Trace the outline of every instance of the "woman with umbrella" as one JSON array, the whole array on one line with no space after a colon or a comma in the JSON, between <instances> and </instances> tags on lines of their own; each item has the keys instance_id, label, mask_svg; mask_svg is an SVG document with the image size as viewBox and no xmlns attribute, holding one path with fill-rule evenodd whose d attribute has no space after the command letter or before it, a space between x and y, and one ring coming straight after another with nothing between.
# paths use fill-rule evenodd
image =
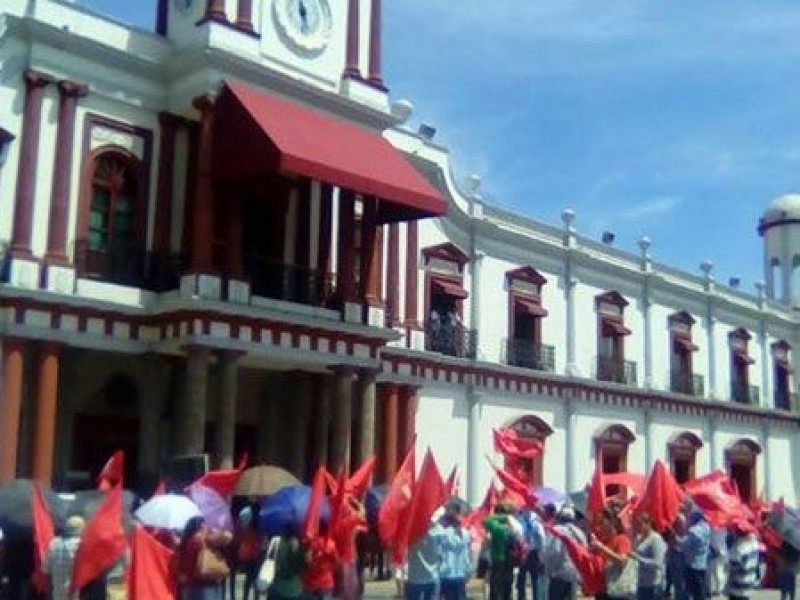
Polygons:
<instances>
[{"instance_id":1,"label":"woman with umbrella","mask_svg":"<svg viewBox=\"0 0 800 600\"><path fill-rule=\"evenodd\" d=\"M224 560L219 554L220 550L231 542L231 535L227 532L215 532L206 527L203 517L197 516L192 518L186 523L177 552L177 581L181 600L220 600L222 596L222 584L229 574L229 570Z\"/></svg>"}]
</instances>

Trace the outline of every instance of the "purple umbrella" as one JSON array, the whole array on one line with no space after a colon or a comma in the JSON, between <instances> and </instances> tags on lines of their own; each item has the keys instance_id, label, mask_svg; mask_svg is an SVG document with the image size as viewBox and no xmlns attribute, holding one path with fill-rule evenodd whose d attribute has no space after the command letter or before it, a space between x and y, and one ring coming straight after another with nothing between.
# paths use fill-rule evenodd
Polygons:
<instances>
[{"instance_id":1,"label":"purple umbrella","mask_svg":"<svg viewBox=\"0 0 800 600\"><path fill-rule=\"evenodd\" d=\"M567 499L567 495L563 492L547 486L538 486L534 488L534 492L538 499L540 507L548 504L559 505Z\"/></svg>"},{"instance_id":2,"label":"purple umbrella","mask_svg":"<svg viewBox=\"0 0 800 600\"><path fill-rule=\"evenodd\" d=\"M200 484L194 484L188 488L188 495L197 506L206 523L206 525L214 529L233 532L233 521L229 505L220 494L211 488Z\"/></svg>"}]
</instances>

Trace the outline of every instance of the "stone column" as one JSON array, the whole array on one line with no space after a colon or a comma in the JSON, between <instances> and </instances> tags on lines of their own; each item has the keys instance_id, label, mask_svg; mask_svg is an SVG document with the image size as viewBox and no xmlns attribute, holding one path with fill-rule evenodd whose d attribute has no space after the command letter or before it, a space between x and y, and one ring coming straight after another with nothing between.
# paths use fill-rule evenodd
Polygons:
<instances>
[{"instance_id":1,"label":"stone column","mask_svg":"<svg viewBox=\"0 0 800 600\"><path fill-rule=\"evenodd\" d=\"M321 465L327 464L328 460L329 444L329 430L331 419L331 388L329 378L324 375L316 375L315 397L314 432L315 447L314 445L313 466L314 469Z\"/></svg>"},{"instance_id":2,"label":"stone column","mask_svg":"<svg viewBox=\"0 0 800 600\"><path fill-rule=\"evenodd\" d=\"M25 86L25 97L19 157L16 193L14 205L13 223L10 251L12 256L25 259L32 257L31 247L33 216L37 177L38 153L40 137L43 88L54 81L50 76L29 69L24 74Z\"/></svg>"},{"instance_id":3,"label":"stone column","mask_svg":"<svg viewBox=\"0 0 800 600\"><path fill-rule=\"evenodd\" d=\"M565 491L569 493L577 490L578 484L576 480L577 476L575 465L576 461L575 450L580 445L578 440L575 439L576 425L575 407L571 398L564 398L563 408L564 412L565 457Z\"/></svg>"},{"instance_id":4,"label":"stone column","mask_svg":"<svg viewBox=\"0 0 800 600\"><path fill-rule=\"evenodd\" d=\"M716 359L716 345L714 331L716 321L711 300L709 299L707 307L706 318L706 337L708 365L708 382L707 397L715 400L718 396L716 370L717 366Z\"/></svg>"},{"instance_id":5,"label":"stone column","mask_svg":"<svg viewBox=\"0 0 800 600\"><path fill-rule=\"evenodd\" d=\"M400 246L399 239L399 223L390 223L388 230L388 249L387 272L387 311L389 319L388 326L395 327L401 324L400 304L400 288L399 271L400 267L399 256L399 250Z\"/></svg>"},{"instance_id":6,"label":"stone column","mask_svg":"<svg viewBox=\"0 0 800 600\"><path fill-rule=\"evenodd\" d=\"M369 67L368 76L368 81L378 88L384 88L382 76L381 60L382 42L382 0L372 0L371 6L370 23Z\"/></svg>"},{"instance_id":7,"label":"stone column","mask_svg":"<svg viewBox=\"0 0 800 600\"><path fill-rule=\"evenodd\" d=\"M213 244L211 243L214 238L214 198L212 176L212 142L214 98L209 94L196 98L193 102L194 107L201 113L197 154L197 178L194 190L194 195L192 219L192 243L190 255L190 271L194 273L210 273L213 269Z\"/></svg>"},{"instance_id":8,"label":"stone column","mask_svg":"<svg viewBox=\"0 0 800 600\"><path fill-rule=\"evenodd\" d=\"M236 23L237 28L250 33L254 33L254 29L252 21L252 0L238 0Z\"/></svg>"},{"instance_id":9,"label":"stone column","mask_svg":"<svg viewBox=\"0 0 800 600\"><path fill-rule=\"evenodd\" d=\"M175 443L174 454L181 455L199 454L204 453L208 370L210 354L209 349L198 346L191 346L186 349L186 381L184 398L178 404L178 409L175 415L177 430Z\"/></svg>"},{"instance_id":10,"label":"stone column","mask_svg":"<svg viewBox=\"0 0 800 600\"><path fill-rule=\"evenodd\" d=\"M143 362L148 376L148 384L146 392L142 394L139 412L139 456L138 469L141 482L145 485L153 485L157 483L160 468L161 446L165 441L163 437L161 416L167 397L171 392L171 382L173 375L174 359L159 354L152 354L145 357Z\"/></svg>"},{"instance_id":11,"label":"stone column","mask_svg":"<svg viewBox=\"0 0 800 600\"><path fill-rule=\"evenodd\" d=\"M345 77L360 79L361 75L359 65L360 43L359 45L360 31L360 4L359 0L349 0L348 5L347 37L346 44L346 65L344 73Z\"/></svg>"},{"instance_id":12,"label":"stone column","mask_svg":"<svg viewBox=\"0 0 800 600\"><path fill-rule=\"evenodd\" d=\"M69 208L76 110L78 99L85 96L88 90L87 86L67 81L62 81L58 84L59 94L59 108L50 210L48 229L47 248L45 258L48 263L62 266L67 263L66 249L67 235L67 224Z\"/></svg>"},{"instance_id":13,"label":"stone column","mask_svg":"<svg viewBox=\"0 0 800 600\"><path fill-rule=\"evenodd\" d=\"M291 403L284 407L289 411L286 417L288 433L285 437L287 444L287 469L302 481L306 478L306 465L308 457L307 446L310 411L310 403L312 391L311 380L306 372L298 371L287 375L286 388L295 390Z\"/></svg>"},{"instance_id":14,"label":"stone column","mask_svg":"<svg viewBox=\"0 0 800 600\"><path fill-rule=\"evenodd\" d=\"M479 394L477 394L473 385L470 385L467 390L468 413L467 447L467 471L466 475L468 500L473 506L477 506L481 501L481 491L479 487L479 466L480 462L479 455L480 423L481 408L480 403L481 399Z\"/></svg>"},{"instance_id":15,"label":"stone column","mask_svg":"<svg viewBox=\"0 0 800 600\"><path fill-rule=\"evenodd\" d=\"M377 220L378 200L374 198L364 200L364 207L361 225L361 247L360 266L361 296L364 302L372 306L379 306L381 299L381 273L382 253L377 252L383 248L378 243L378 227Z\"/></svg>"},{"instance_id":16,"label":"stone column","mask_svg":"<svg viewBox=\"0 0 800 600\"><path fill-rule=\"evenodd\" d=\"M352 417L353 369L346 367L338 367L334 374L334 394L332 412L332 437L331 468L333 472L337 472L342 468L349 469L350 461L350 452Z\"/></svg>"},{"instance_id":17,"label":"stone column","mask_svg":"<svg viewBox=\"0 0 800 600\"><path fill-rule=\"evenodd\" d=\"M716 421L714 417L709 417L709 470L712 471L725 467L719 460L717 455L719 442L717 432Z\"/></svg>"},{"instance_id":18,"label":"stone column","mask_svg":"<svg viewBox=\"0 0 800 600\"><path fill-rule=\"evenodd\" d=\"M238 362L242 353L234 351L223 351L218 355L219 375L219 411L217 423L216 442L216 452L220 469L232 469L234 465L236 416L238 392L238 375L239 367Z\"/></svg>"},{"instance_id":19,"label":"stone column","mask_svg":"<svg viewBox=\"0 0 800 600\"><path fill-rule=\"evenodd\" d=\"M52 481L57 415L59 364L59 348L57 344L45 342L41 345L37 361L38 383L35 418L32 475L33 479L43 484L50 485Z\"/></svg>"},{"instance_id":20,"label":"stone column","mask_svg":"<svg viewBox=\"0 0 800 600\"><path fill-rule=\"evenodd\" d=\"M361 464L367 460L375 454L376 401L376 372L372 370L364 370L359 373L358 385L361 413L360 448L357 464Z\"/></svg>"},{"instance_id":21,"label":"stone column","mask_svg":"<svg viewBox=\"0 0 800 600\"><path fill-rule=\"evenodd\" d=\"M398 433L399 421L398 417L399 407L399 390L397 385L389 383L382 387L383 395L383 436L384 458L383 462L384 468L383 481L387 483L391 483L395 475L398 465Z\"/></svg>"},{"instance_id":22,"label":"stone column","mask_svg":"<svg viewBox=\"0 0 800 600\"><path fill-rule=\"evenodd\" d=\"M3 343L3 356L2 398L0 396L0 485L6 484L16 477L20 419L22 403L24 368L24 355L27 344L26 340L11 338L4 338Z\"/></svg>"}]
</instances>

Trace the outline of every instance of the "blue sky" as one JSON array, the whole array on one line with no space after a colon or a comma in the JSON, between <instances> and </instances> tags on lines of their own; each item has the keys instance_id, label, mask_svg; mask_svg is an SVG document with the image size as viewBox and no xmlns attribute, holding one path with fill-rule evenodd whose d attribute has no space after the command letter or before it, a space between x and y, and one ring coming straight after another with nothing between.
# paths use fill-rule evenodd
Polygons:
<instances>
[{"instance_id":1,"label":"blue sky","mask_svg":"<svg viewBox=\"0 0 800 600\"><path fill-rule=\"evenodd\" d=\"M754 229L767 201L783 193L800 190L800 3L783 0L627 0L527 0L384 0L384 72L394 98L408 98L415 104L415 119L435 125L438 139L449 145L458 174L477 173L483 177L483 190L495 203L556 225L565 206L576 210L578 230L596 239L605 230L615 231L618 247L634 251L637 237L650 236L654 259L695 273L702 259L714 260L718 282L739 274L748 292L762 275L761 240ZM154 0L80 0L84 4L147 27L152 23Z\"/></svg>"}]
</instances>

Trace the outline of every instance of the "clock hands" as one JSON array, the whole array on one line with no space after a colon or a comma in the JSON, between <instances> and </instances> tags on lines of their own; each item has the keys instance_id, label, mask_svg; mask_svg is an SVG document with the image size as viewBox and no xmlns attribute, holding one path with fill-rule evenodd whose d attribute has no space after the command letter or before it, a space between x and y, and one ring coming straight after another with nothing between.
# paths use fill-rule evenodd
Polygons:
<instances>
[{"instance_id":1,"label":"clock hands","mask_svg":"<svg viewBox=\"0 0 800 600\"><path fill-rule=\"evenodd\" d=\"M309 28L308 21L308 11L304 0L300 0L298 4L298 11L301 22L301 29L303 33L307 33Z\"/></svg>"}]
</instances>

